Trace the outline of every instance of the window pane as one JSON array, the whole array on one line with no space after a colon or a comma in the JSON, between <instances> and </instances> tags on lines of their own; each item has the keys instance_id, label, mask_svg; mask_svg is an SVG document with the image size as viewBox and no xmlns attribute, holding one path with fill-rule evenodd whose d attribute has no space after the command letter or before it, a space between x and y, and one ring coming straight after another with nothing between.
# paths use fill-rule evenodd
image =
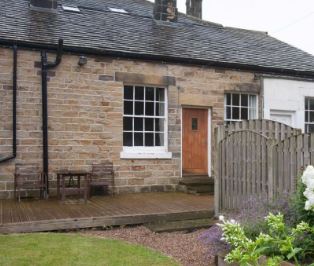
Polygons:
<instances>
[{"instance_id":1,"label":"window pane","mask_svg":"<svg viewBox=\"0 0 314 266\"><path fill-rule=\"evenodd\" d=\"M146 97L145 95L146 100L150 101L154 101L154 88L150 87L146 87Z\"/></svg>"},{"instance_id":2,"label":"window pane","mask_svg":"<svg viewBox=\"0 0 314 266\"><path fill-rule=\"evenodd\" d=\"M164 144L164 134L162 133L155 133L155 146L163 146Z\"/></svg>"},{"instance_id":3,"label":"window pane","mask_svg":"<svg viewBox=\"0 0 314 266\"><path fill-rule=\"evenodd\" d=\"M155 131L162 131L163 133L164 129L164 123L165 119L164 119L159 118L155 119Z\"/></svg>"},{"instance_id":4,"label":"window pane","mask_svg":"<svg viewBox=\"0 0 314 266\"><path fill-rule=\"evenodd\" d=\"M143 120L145 119L141 118L134 118L134 130L137 131L143 131Z\"/></svg>"},{"instance_id":5,"label":"window pane","mask_svg":"<svg viewBox=\"0 0 314 266\"><path fill-rule=\"evenodd\" d=\"M136 101L135 104L135 115L143 115L144 113L144 104L145 103Z\"/></svg>"},{"instance_id":6,"label":"window pane","mask_svg":"<svg viewBox=\"0 0 314 266\"><path fill-rule=\"evenodd\" d=\"M248 109L246 108L241 108L241 119L243 119L247 120L248 118Z\"/></svg>"},{"instance_id":7,"label":"window pane","mask_svg":"<svg viewBox=\"0 0 314 266\"><path fill-rule=\"evenodd\" d=\"M124 99L133 99L133 87L131 86L124 86Z\"/></svg>"},{"instance_id":8,"label":"window pane","mask_svg":"<svg viewBox=\"0 0 314 266\"><path fill-rule=\"evenodd\" d=\"M308 129L307 133L314 133L314 124L310 124L308 125Z\"/></svg>"},{"instance_id":9,"label":"window pane","mask_svg":"<svg viewBox=\"0 0 314 266\"><path fill-rule=\"evenodd\" d=\"M309 100L309 110L310 110L314 111L314 99L312 98L310 99Z\"/></svg>"},{"instance_id":10,"label":"window pane","mask_svg":"<svg viewBox=\"0 0 314 266\"><path fill-rule=\"evenodd\" d=\"M133 146L132 143L133 142L132 137L132 133L126 132L124 132L123 135L123 146Z\"/></svg>"},{"instance_id":11,"label":"window pane","mask_svg":"<svg viewBox=\"0 0 314 266\"><path fill-rule=\"evenodd\" d=\"M163 88L157 88L156 91L156 101L165 101L165 92Z\"/></svg>"},{"instance_id":12,"label":"window pane","mask_svg":"<svg viewBox=\"0 0 314 266\"><path fill-rule=\"evenodd\" d=\"M145 146L153 146L154 144L154 133L145 133Z\"/></svg>"},{"instance_id":13,"label":"window pane","mask_svg":"<svg viewBox=\"0 0 314 266\"><path fill-rule=\"evenodd\" d=\"M309 106L309 105L308 102L309 104L309 99L307 98L305 98L305 110L308 110Z\"/></svg>"},{"instance_id":14,"label":"window pane","mask_svg":"<svg viewBox=\"0 0 314 266\"><path fill-rule=\"evenodd\" d=\"M123 130L126 131L132 131L132 122L133 118L131 117L124 117L123 120Z\"/></svg>"},{"instance_id":15,"label":"window pane","mask_svg":"<svg viewBox=\"0 0 314 266\"><path fill-rule=\"evenodd\" d=\"M239 113L240 109L237 107L233 107L232 110L232 119L240 119L240 111Z\"/></svg>"},{"instance_id":16,"label":"window pane","mask_svg":"<svg viewBox=\"0 0 314 266\"><path fill-rule=\"evenodd\" d=\"M153 131L154 129L154 124L153 126L154 120L153 118L146 118L145 121L145 131Z\"/></svg>"},{"instance_id":17,"label":"window pane","mask_svg":"<svg viewBox=\"0 0 314 266\"><path fill-rule=\"evenodd\" d=\"M314 112L309 112L309 120L310 118L309 122L314 122Z\"/></svg>"},{"instance_id":18,"label":"window pane","mask_svg":"<svg viewBox=\"0 0 314 266\"><path fill-rule=\"evenodd\" d=\"M256 99L257 99L256 95L249 95L249 107L251 108L255 108L255 110L257 106Z\"/></svg>"},{"instance_id":19,"label":"window pane","mask_svg":"<svg viewBox=\"0 0 314 266\"><path fill-rule=\"evenodd\" d=\"M243 107L247 107L248 105L248 95L244 94L242 94L241 97L241 106Z\"/></svg>"},{"instance_id":20,"label":"window pane","mask_svg":"<svg viewBox=\"0 0 314 266\"><path fill-rule=\"evenodd\" d=\"M309 112L307 111L305 111L305 122L309 122Z\"/></svg>"},{"instance_id":21,"label":"window pane","mask_svg":"<svg viewBox=\"0 0 314 266\"><path fill-rule=\"evenodd\" d=\"M256 109L249 109L249 119L256 119L257 117L256 113Z\"/></svg>"},{"instance_id":22,"label":"window pane","mask_svg":"<svg viewBox=\"0 0 314 266\"><path fill-rule=\"evenodd\" d=\"M235 106L239 106L240 102L239 103L240 99L240 95L238 94L232 94L232 105Z\"/></svg>"},{"instance_id":23,"label":"window pane","mask_svg":"<svg viewBox=\"0 0 314 266\"><path fill-rule=\"evenodd\" d=\"M226 99L226 103L227 105L231 105L231 94L229 93L225 95Z\"/></svg>"},{"instance_id":24,"label":"window pane","mask_svg":"<svg viewBox=\"0 0 314 266\"><path fill-rule=\"evenodd\" d=\"M144 134L142 133L134 133L134 146L143 146L143 140Z\"/></svg>"},{"instance_id":25,"label":"window pane","mask_svg":"<svg viewBox=\"0 0 314 266\"><path fill-rule=\"evenodd\" d=\"M145 112L146 115L153 116L154 114L154 103L152 102L147 102L145 103L146 107Z\"/></svg>"},{"instance_id":26,"label":"window pane","mask_svg":"<svg viewBox=\"0 0 314 266\"><path fill-rule=\"evenodd\" d=\"M231 119L231 107L226 107L226 119Z\"/></svg>"},{"instance_id":27,"label":"window pane","mask_svg":"<svg viewBox=\"0 0 314 266\"><path fill-rule=\"evenodd\" d=\"M132 115L133 113L133 102L131 101L124 101L124 114L128 114Z\"/></svg>"},{"instance_id":28,"label":"window pane","mask_svg":"<svg viewBox=\"0 0 314 266\"><path fill-rule=\"evenodd\" d=\"M163 103L158 103L157 101L156 106L156 114L154 115L159 116L164 116L165 114L165 109L164 111L165 107L165 104Z\"/></svg>"},{"instance_id":29,"label":"window pane","mask_svg":"<svg viewBox=\"0 0 314 266\"><path fill-rule=\"evenodd\" d=\"M191 125L192 123L192 130L197 130L198 128L198 119L196 118L192 118Z\"/></svg>"},{"instance_id":30,"label":"window pane","mask_svg":"<svg viewBox=\"0 0 314 266\"><path fill-rule=\"evenodd\" d=\"M144 98L144 87L137 87L139 86L135 87L135 99L138 100L143 100Z\"/></svg>"}]
</instances>

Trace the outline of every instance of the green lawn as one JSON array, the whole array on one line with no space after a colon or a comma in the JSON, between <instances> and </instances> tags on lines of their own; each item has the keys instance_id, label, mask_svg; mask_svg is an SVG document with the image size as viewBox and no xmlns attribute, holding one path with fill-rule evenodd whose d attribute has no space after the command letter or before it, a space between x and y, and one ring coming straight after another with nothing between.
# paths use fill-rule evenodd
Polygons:
<instances>
[{"instance_id":1,"label":"green lawn","mask_svg":"<svg viewBox=\"0 0 314 266\"><path fill-rule=\"evenodd\" d=\"M21 265L43 265L47 266L51 265L55 266L72 265L82 265L86 266L90 265L94 266L101 265L111 266L130 265L164 265L162 266L179 265L175 261L157 252L139 245L135 245L120 241L81 236L72 234L46 233L38 234L2 235L0 235L0 265L10 266Z\"/></svg>"}]
</instances>

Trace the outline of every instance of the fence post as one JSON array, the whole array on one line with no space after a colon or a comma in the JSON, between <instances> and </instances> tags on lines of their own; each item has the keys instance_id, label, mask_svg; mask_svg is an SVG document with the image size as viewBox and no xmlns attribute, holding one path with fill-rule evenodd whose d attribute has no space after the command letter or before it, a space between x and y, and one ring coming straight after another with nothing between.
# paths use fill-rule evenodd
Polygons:
<instances>
[{"instance_id":1,"label":"fence post","mask_svg":"<svg viewBox=\"0 0 314 266\"><path fill-rule=\"evenodd\" d=\"M221 177L221 143L220 140L218 144L217 142L217 148L216 165L215 163L216 169L215 173L214 188L214 197L215 213L215 217L217 217L219 216L220 208L221 187L220 181Z\"/></svg>"},{"instance_id":2,"label":"fence post","mask_svg":"<svg viewBox=\"0 0 314 266\"><path fill-rule=\"evenodd\" d=\"M273 139L269 139L267 142L267 172L268 190L268 200L271 201L273 200L274 194L274 168L275 164L273 155L274 143Z\"/></svg>"}]
</instances>

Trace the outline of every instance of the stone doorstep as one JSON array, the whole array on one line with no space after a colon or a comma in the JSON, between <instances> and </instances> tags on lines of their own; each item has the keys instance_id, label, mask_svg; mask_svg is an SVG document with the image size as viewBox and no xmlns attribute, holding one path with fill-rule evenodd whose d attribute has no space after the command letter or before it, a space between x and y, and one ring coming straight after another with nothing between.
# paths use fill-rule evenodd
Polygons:
<instances>
[{"instance_id":1,"label":"stone doorstep","mask_svg":"<svg viewBox=\"0 0 314 266\"><path fill-rule=\"evenodd\" d=\"M214 194L214 179L207 176L199 175L192 175L190 176L185 176L180 180L179 185L182 189L184 191L191 194L197 195L206 194L210 194L210 195Z\"/></svg>"},{"instance_id":2,"label":"stone doorstep","mask_svg":"<svg viewBox=\"0 0 314 266\"><path fill-rule=\"evenodd\" d=\"M214 183L214 179L207 176L199 175L193 175L189 176L185 176L181 179L179 183L183 185L193 186L204 185L213 185Z\"/></svg>"}]
</instances>

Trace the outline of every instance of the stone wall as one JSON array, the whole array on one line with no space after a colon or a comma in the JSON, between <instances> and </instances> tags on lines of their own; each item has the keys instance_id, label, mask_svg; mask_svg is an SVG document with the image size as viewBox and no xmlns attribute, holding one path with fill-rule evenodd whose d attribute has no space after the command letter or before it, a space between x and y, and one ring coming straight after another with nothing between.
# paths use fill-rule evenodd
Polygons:
<instances>
[{"instance_id":1,"label":"stone wall","mask_svg":"<svg viewBox=\"0 0 314 266\"><path fill-rule=\"evenodd\" d=\"M56 69L49 71L48 93L49 125L49 162L50 180L55 180L55 170L66 168L90 170L92 163L99 163L105 160L113 161L115 173L116 193L135 192L164 191L175 190L181 173L181 106L199 106L212 108L212 131L218 123L223 123L224 105L224 91L247 91L259 93L260 89L260 80L254 78L254 73L217 69L208 67L190 66L118 59L106 57L88 56L87 64L83 66L78 65L79 55L64 54L62 62ZM118 72L145 83L160 85L168 84L168 141L169 151L173 154L172 159L159 159L141 160L120 159L120 153L122 149L123 81L115 76ZM7 198L12 196L15 163L37 163L41 168L42 160L41 100L40 51L18 50L18 62L17 133L18 143L16 159L0 165L0 198ZM12 50L0 47L0 157L10 154L12 141L12 118ZM54 55L50 55L50 60L54 60ZM50 187L55 188L54 182Z\"/></svg>"}]
</instances>

